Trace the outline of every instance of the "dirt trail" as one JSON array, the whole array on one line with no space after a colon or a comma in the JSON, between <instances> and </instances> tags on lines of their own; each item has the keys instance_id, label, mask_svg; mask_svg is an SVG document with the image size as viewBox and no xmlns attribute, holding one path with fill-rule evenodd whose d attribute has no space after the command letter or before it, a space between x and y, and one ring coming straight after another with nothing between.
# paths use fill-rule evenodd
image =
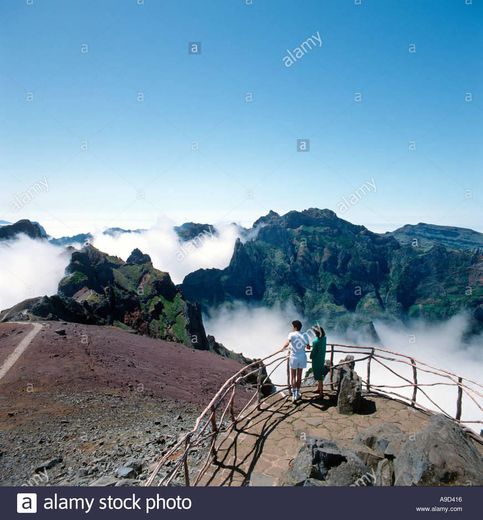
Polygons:
<instances>
[{"instance_id":1,"label":"dirt trail","mask_svg":"<svg viewBox=\"0 0 483 520\"><path fill-rule=\"evenodd\" d=\"M32 341L36 336L42 329L42 325L38 323L31 323L32 329L20 342L10 355L8 356L0 367L0 382L3 378L13 366L28 347Z\"/></svg>"}]
</instances>

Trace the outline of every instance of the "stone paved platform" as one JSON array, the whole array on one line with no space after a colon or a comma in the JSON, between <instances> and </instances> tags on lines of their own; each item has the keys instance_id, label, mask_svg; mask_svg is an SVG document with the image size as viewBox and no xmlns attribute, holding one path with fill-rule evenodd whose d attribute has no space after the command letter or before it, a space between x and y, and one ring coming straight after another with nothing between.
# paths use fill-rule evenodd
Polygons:
<instances>
[{"instance_id":1,"label":"stone paved platform","mask_svg":"<svg viewBox=\"0 0 483 520\"><path fill-rule=\"evenodd\" d=\"M282 484L290 463L296 456L305 439L310 436L333 440L341 446L349 446L359 431L378 423L389 422L398 426L401 430L409 435L420 431L429 420L429 415L400 402L379 395L365 394L362 413L349 416L337 414L335 396L328 392L321 401L312 389L303 389L302 400L295 404L282 394L276 394L263 403L259 409L253 407L237 425L236 429L220 437L217 444L219 446L215 462L211 464L199 484L207 486L276 486Z\"/></svg>"}]
</instances>

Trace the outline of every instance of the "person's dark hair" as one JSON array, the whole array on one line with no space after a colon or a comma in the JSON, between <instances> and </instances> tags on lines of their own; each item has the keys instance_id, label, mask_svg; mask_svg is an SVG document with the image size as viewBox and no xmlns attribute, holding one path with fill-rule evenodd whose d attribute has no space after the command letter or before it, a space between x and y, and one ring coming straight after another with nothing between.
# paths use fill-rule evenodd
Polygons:
<instances>
[{"instance_id":1,"label":"person's dark hair","mask_svg":"<svg viewBox=\"0 0 483 520\"><path fill-rule=\"evenodd\" d=\"M294 320L293 322L292 320L292 326L298 331L300 331L302 327L302 323L298 320Z\"/></svg>"},{"instance_id":2,"label":"person's dark hair","mask_svg":"<svg viewBox=\"0 0 483 520\"><path fill-rule=\"evenodd\" d=\"M313 329L317 338L320 338L325 336L325 332L323 328L320 326L314 326Z\"/></svg>"}]
</instances>

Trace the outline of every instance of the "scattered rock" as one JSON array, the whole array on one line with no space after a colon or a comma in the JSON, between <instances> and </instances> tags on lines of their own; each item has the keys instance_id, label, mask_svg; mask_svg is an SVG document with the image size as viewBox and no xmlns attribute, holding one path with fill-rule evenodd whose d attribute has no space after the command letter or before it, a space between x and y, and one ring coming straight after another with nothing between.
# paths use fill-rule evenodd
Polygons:
<instances>
[{"instance_id":1,"label":"scattered rock","mask_svg":"<svg viewBox=\"0 0 483 520\"><path fill-rule=\"evenodd\" d=\"M127 479L123 479L116 482L115 486L118 487L123 487L138 486L140 483L140 481L136 479L125 478Z\"/></svg>"},{"instance_id":2,"label":"scattered rock","mask_svg":"<svg viewBox=\"0 0 483 520\"><path fill-rule=\"evenodd\" d=\"M59 456L45 461L35 468L34 472L38 473L52 468L63 461L63 457Z\"/></svg>"},{"instance_id":3,"label":"scattered rock","mask_svg":"<svg viewBox=\"0 0 483 520\"><path fill-rule=\"evenodd\" d=\"M324 481L318 480L319 479L308 478L303 482L303 486L306 487L315 487L324 486L326 485Z\"/></svg>"},{"instance_id":4,"label":"scattered rock","mask_svg":"<svg viewBox=\"0 0 483 520\"><path fill-rule=\"evenodd\" d=\"M88 484L92 487L103 487L114 486L116 485L118 481L115 477L109 476L103 476Z\"/></svg>"},{"instance_id":5,"label":"scattered rock","mask_svg":"<svg viewBox=\"0 0 483 520\"><path fill-rule=\"evenodd\" d=\"M140 474L142 470L142 463L134 460L130 460L126 465L122 466L117 469L116 474L119 478L128 479L133 478Z\"/></svg>"},{"instance_id":6,"label":"scattered rock","mask_svg":"<svg viewBox=\"0 0 483 520\"><path fill-rule=\"evenodd\" d=\"M54 331L57 335L61 336L65 336L66 334L66 330L64 329L57 329Z\"/></svg>"}]
</instances>

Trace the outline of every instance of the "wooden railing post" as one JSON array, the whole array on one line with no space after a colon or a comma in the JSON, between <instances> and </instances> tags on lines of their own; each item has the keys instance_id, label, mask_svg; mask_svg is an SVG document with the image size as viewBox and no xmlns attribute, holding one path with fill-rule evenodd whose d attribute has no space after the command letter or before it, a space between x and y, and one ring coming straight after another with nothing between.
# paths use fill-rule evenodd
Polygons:
<instances>
[{"instance_id":1,"label":"wooden railing post","mask_svg":"<svg viewBox=\"0 0 483 520\"><path fill-rule=\"evenodd\" d=\"M412 397L411 406L414 407L416 403L417 393L418 388L417 369L415 360L412 358L410 358L411 364L412 364L413 376L414 387L413 388L413 393Z\"/></svg>"},{"instance_id":2,"label":"wooden railing post","mask_svg":"<svg viewBox=\"0 0 483 520\"><path fill-rule=\"evenodd\" d=\"M184 470L185 484L188 488L190 485L189 467L188 464L189 446L191 438L190 434L186 437L185 448L186 451L184 457Z\"/></svg>"},{"instance_id":3,"label":"wooden railing post","mask_svg":"<svg viewBox=\"0 0 483 520\"><path fill-rule=\"evenodd\" d=\"M367 365L367 375L366 386L367 392L370 392L370 382L371 366L371 362L375 352L373 347L369 356L369 357Z\"/></svg>"},{"instance_id":4,"label":"wooden railing post","mask_svg":"<svg viewBox=\"0 0 483 520\"><path fill-rule=\"evenodd\" d=\"M234 402L236 385L234 385L230 399L229 409L231 418L234 423L236 418L235 419Z\"/></svg>"},{"instance_id":5,"label":"wooden railing post","mask_svg":"<svg viewBox=\"0 0 483 520\"><path fill-rule=\"evenodd\" d=\"M212 427L213 435L213 440L211 450L213 456L215 456L216 455L215 444L218 432L218 429L216 419L216 407L212 404L211 410L211 414L210 418Z\"/></svg>"},{"instance_id":6,"label":"wooden railing post","mask_svg":"<svg viewBox=\"0 0 483 520\"><path fill-rule=\"evenodd\" d=\"M261 386L262 388L262 382L263 370L261 364L257 372L257 406L259 405L262 397L262 391Z\"/></svg>"},{"instance_id":7,"label":"wooden railing post","mask_svg":"<svg viewBox=\"0 0 483 520\"><path fill-rule=\"evenodd\" d=\"M330 378L331 390L334 390L334 380L333 382L334 370L333 366L334 362L334 346L332 343L331 347L330 362Z\"/></svg>"},{"instance_id":8,"label":"wooden railing post","mask_svg":"<svg viewBox=\"0 0 483 520\"><path fill-rule=\"evenodd\" d=\"M457 400L456 419L459 423L461 419L462 409L462 399L463 393L462 382L462 378L458 376L458 396Z\"/></svg>"}]
</instances>

